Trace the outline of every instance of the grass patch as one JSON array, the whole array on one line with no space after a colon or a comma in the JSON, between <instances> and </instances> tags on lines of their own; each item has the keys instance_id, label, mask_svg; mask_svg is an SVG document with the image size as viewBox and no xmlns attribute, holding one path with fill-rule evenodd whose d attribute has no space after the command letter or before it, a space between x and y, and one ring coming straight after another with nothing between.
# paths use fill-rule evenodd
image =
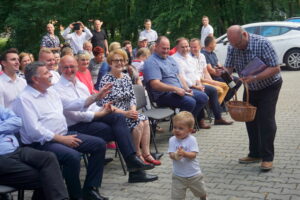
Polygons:
<instances>
[{"instance_id":1,"label":"grass patch","mask_svg":"<svg viewBox=\"0 0 300 200\"><path fill-rule=\"evenodd\" d=\"M8 39L9 38L0 38L0 51L3 51L6 46Z\"/></svg>"}]
</instances>

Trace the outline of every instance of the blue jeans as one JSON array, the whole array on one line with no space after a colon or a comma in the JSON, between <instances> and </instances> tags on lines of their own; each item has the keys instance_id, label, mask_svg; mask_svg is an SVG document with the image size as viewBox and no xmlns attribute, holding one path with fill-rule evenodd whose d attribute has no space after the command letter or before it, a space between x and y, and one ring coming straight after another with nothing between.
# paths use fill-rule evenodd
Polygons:
<instances>
[{"instance_id":1,"label":"blue jeans","mask_svg":"<svg viewBox=\"0 0 300 200\"><path fill-rule=\"evenodd\" d=\"M122 114L116 113L112 113L103 117L96 119L91 122L84 122L78 123L69 127L69 130L76 131L85 134L95 136L101 138L107 142L112 141L116 141L121 152L125 160L129 156L136 153L133 143L131 133L126 123L125 118Z\"/></svg>"},{"instance_id":2,"label":"blue jeans","mask_svg":"<svg viewBox=\"0 0 300 200\"><path fill-rule=\"evenodd\" d=\"M188 111L192 113L195 117L200 117L200 113L201 111L207 103L209 99L207 95L203 92L195 89L193 89L193 96L187 96L189 95L181 96L180 96L173 92L167 92L159 97L156 102L160 106L166 106L176 108L178 108L182 111Z\"/></svg>"},{"instance_id":3,"label":"blue jeans","mask_svg":"<svg viewBox=\"0 0 300 200\"><path fill-rule=\"evenodd\" d=\"M47 142L42 145L39 143L34 143L29 146L41 150L53 152L56 155L59 162L63 169L63 173L69 193L70 197L75 198L81 198L81 187L79 175L80 173L80 165L81 153L89 153L88 161L87 172L84 184L84 188L93 187L100 187L101 185L103 173L105 155L106 151L106 142L100 138L79 133L69 132L68 135L77 134L77 138L79 138L82 142L78 147L74 148L69 147L57 142Z\"/></svg>"},{"instance_id":4,"label":"blue jeans","mask_svg":"<svg viewBox=\"0 0 300 200\"><path fill-rule=\"evenodd\" d=\"M218 101L218 96L217 91L214 87L207 85L205 85L205 92L208 96L209 98L209 103L214 115L216 120L222 119L221 118L221 109L220 105ZM200 119L204 118L204 111L201 111Z\"/></svg>"}]
</instances>

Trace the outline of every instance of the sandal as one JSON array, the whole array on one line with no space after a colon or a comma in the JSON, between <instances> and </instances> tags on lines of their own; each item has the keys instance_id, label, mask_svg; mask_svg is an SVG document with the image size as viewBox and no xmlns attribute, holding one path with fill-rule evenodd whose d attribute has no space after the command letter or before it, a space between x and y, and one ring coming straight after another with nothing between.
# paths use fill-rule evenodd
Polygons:
<instances>
[{"instance_id":1,"label":"sandal","mask_svg":"<svg viewBox=\"0 0 300 200\"><path fill-rule=\"evenodd\" d=\"M146 164L150 164L150 162L146 161L142 155L136 154L136 155L142 162Z\"/></svg>"},{"instance_id":2,"label":"sandal","mask_svg":"<svg viewBox=\"0 0 300 200\"><path fill-rule=\"evenodd\" d=\"M152 163L154 165L161 165L161 162L159 160L155 160L151 155L152 154L147 154L149 155L144 156L144 160L149 163Z\"/></svg>"}]
</instances>

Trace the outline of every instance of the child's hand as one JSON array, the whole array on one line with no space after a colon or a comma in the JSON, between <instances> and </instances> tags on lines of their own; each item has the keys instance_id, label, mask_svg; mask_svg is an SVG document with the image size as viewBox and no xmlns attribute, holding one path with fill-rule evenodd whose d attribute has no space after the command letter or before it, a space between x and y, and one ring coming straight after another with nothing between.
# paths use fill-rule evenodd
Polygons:
<instances>
[{"instance_id":1,"label":"child's hand","mask_svg":"<svg viewBox=\"0 0 300 200\"><path fill-rule=\"evenodd\" d=\"M183 148L183 147L180 146L177 150L177 152L178 156L183 157L185 156L185 152Z\"/></svg>"}]
</instances>

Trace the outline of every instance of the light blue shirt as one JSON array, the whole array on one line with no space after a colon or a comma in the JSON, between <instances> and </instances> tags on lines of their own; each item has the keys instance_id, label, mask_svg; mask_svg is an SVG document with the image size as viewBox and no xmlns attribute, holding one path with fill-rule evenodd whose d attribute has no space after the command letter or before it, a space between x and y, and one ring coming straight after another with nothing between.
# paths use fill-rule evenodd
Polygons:
<instances>
[{"instance_id":1,"label":"light blue shirt","mask_svg":"<svg viewBox=\"0 0 300 200\"><path fill-rule=\"evenodd\" d=\"M17 117L13 112L7 109L6 109L0 105L0 155L2 155L13 152L19 147L19 144L16 137L15 138L14 134L17 133L22 125L22 121L21 118Z\"/></svg>"},{"instance_id":2,"label":"light blue shirt","mask_svg":"<svg viewBox=\"0 0 300 200\"><path fill-rule=\"evenodd\" d=\"M152 80L159 80L164 83L170 85L182 88L182 85L178 77L179 73L179 69L177 64L175 60L171 57L169 56L165 59L160 57L158 54L154 53L145 61L144 68L144 72L143 70L144 75L144 79L146 83L147 83ZM159 96L163 95L165 92L161 92L152 90L153 95L155 100L159 98Z\"/></svg>"}]
</instances>

